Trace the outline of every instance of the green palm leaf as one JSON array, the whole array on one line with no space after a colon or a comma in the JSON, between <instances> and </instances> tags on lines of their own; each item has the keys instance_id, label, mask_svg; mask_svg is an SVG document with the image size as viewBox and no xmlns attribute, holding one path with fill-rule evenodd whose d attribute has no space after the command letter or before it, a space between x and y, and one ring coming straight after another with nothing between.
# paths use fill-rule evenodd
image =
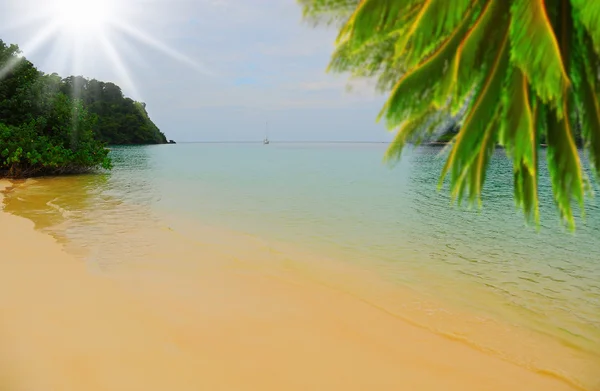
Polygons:
<instances>
[{"instance_id":1,"label":"green palm leaf","mask_svg":"<svg viewBox=\"0 0 600 391\"><path fill-rule=\"evenodd\" d=\"M403 120L412 116L420 116L431 106L434 101L434 97L439 94L436 89L439 85L434 77L449 71L448 63L454 58L457 49L468 29L469 22L465 19L450 38L427 60L402 77L395 86L387 102L382 111L381 115L385 114L388 125L392 127L400 124Z\"/></svg>"},{"instance_id":2,"label":"green palm leaf","mask_svg":"<svg viewBox=\"0 0 600 391\"><path fill-rule=\"evenodd\" d=\"M484 173L484 168L488 161L489 143L496 139L497 128L496 123L498 108L494 103L499 101L502 96L502 89L506 75L509 62L508 37L508 30L507 25L504 29L504 39L490 72L482 88L475 98L475 102L456 140L442 173L441 182L447 174L451 170L451 182L453 190L453 197L457 198L460 204L464 193L467 189L472 202L479 196L485 178Z\"/></svg>"},{"instance_id":3,"label":"green palm leaf","mask_svg":"<svg viewBox=\"0 0 600 391\"><path fill-rule=\"evenodd\" d=\"M560 118L556 111L547 111L547 135L548 149L547 158L554 195L561 218L567 223L569 227L573 228L575 224L572 211L571 200L574 199L583 208L584 187L585 181L582 173L580 159L575 144L570 124L567 117ZM568 107L566 101L563 110L568 113Z\"/></svg>"},{"instance_id":4,"label":"green palm leaf","mask_svg":"<svg viewBox=\"0 0 600 391\"><path fill-rule=\"evenodd\" d=\"M593 41L597 53L600 54L600 2L592 0L571 0L571 4L578 14L580 22L585 26Z\"/></svg>"},{"instance_id":5,"label":"green palm leaf","mask_svg":"<svg viewBox=\"0 0 600 391\"><path fill-rule=\"evenodd\" d=\"M507 92L504 96L502 122L499 138L499 143L505 147L508 155L512 157L514 170L515 201L519 207L523 208L527 219L539 222L539 214L537 196L537 155L536 151L538 138L536 130L535 115L530 105L529 88L526 78L520 69L514 68L507 87Z\"/></svg>"},{"instance_id":6,"label":"green palm leaf","mask_svg":"<svg viewBox=\"0 0 600 391\"><path fill-rule=\"evenodd\" d=\"M495 53L502 37L498 33L498 27L505 25L508 20L507 15L508 5L505 0L494 0L486 2L478 18L458 48L450 70L442 81L441 95L436 98L437 103L446 99L450 91L454 90L452 102L452 113L457 112L462 106L467 96L476 84L480 83L485 75L486 71L493 62Z\"/></svg>"},{"instance_id":7,"label":"green palm leaf","mask_svg":"<svg viewBox=\"0 0 600 391\"><path fill-rule=\"evenodd\" d=\"M600 56L593 51L591 40L587 33L579 29L575 55L574 68L576 71L573 81L576 100L578 101L580 122L582 133L592 166L595 170L596 174L600 176L600 102L598 97L600 96L600 85L596 70L600 68Z\"/></svg>"},{"instance_id":8,"label":"green palm leaf","mask_svg":"<svg viewBox=\"0 0 600 391\"><path fill-rule=\"evenodd\" d=\"M565 70L560 50L544 5L544 0L513 0L511 10L511 59L522 70L539 97L543 102L552 104L558 113L559 119L562 115L562 102L564 93L570 82Z\"/></svg>"},{"instance_id":9,"label":"green palm leaf","mask_svg":"<svg viewBox=\"0 0 600 391\"><path fill-rule=\"evenodd\" d=\"M343 40L346 35L350 35L350 40L353 46L359 46L370 39L375 31L378 34L388 33L406 26L406 23L417 15L416 11L427 0L411 0L399 1L377 0L363 0L349 19L345 26L340 30L339 39Z\"/></svg>"},{"instance_id":10,"label":"green palm leaf","mask_svg":"<svg viewBox=\"0 0 600 391\"><path fill-rule=\"evenodd\" d=\"M354 76L378 77L378 87L391 93L379 116L385 116L387 125L398 132L386 155L387 160L399 157L407 143L418 143L432 133L432 126L442 119L459 114L462 125L442 173L442 180L449 172L453 196L460 201L466 193L472 202L480 199L487 163L495 146L501 144L513 162L515 200L529 221L539 221L537 188L539 143L548 143L548 161L555 201L563 221L574 228L572 201L582 205L586 183L573 133L580 131L596 177L600 175L600 0L346 0L300 0L306 9L308 3L321 12L338 12L339 21L346 21L341 28L331 70L349 72Z\"/></svg>"},{"instance_id":11,"label":"green palm leaf","mask_svg":"<svg viewBox=\"0 0 600 391\"><path fill-rule=\"evenodd\" d=\"M427 126L431 129L436 124L427 122L432 120L430 116L436 111L432 108L430 108L422 114L411 119L402 124L393 141L387 150L385 155L384 160L389 162L399 160L402 151L409 142L418 143L420 142L419 138L421 130Z\"/></svg>"},{"instance_id":12,"label":"green palm leaf","mask_svg":"<svg viewBox=\"0 0 600 391\"><path fill-rule=\"evenodd\" d=\"M466 13L469 8L473 6L473 1L469 0L455 0L452 2L445 0L428 0L423 5L411 24L409 29L405 35L399 39L396 49L396 53L401 53L407 50L406 59L408 66L413 66L421 61L429 54L437 48L448 36L454 32L455 28L465 21L469 23Z\"/></svg>"}]
</instances>

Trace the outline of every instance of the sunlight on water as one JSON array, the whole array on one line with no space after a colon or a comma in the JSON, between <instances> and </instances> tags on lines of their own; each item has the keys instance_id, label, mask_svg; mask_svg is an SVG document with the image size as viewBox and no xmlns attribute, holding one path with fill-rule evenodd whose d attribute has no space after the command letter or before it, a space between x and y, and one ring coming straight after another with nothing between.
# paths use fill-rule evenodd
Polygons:
<instances>
[{"instance_id":1,"label":"sunlight on water","mask_svg":"<svg viewBox=\"0 0 600 391\"><path fill-rule=\"evenodd\" d=\"M67 247L104 271L133 259L142 259L155 251L156 240L169 240L157 233L174 230L193 238L198 235L194 228L211 226L247 234L274 243L283 243L331 259L335 259L378 275L381 283L343 286L347 290L403 318L535 369L552 373L593 390L600 387L596 374L600 371L600 209L597 199L587 200L585 220L579 219L577 233L569 234L561 226L553 204L547 171L540 174L541 229L525 226L522 214L515 209L512 196L512 167L500 151L492 161L485 186L482 211L451 206L447 191L436 192L437 182L444 161L439 148L421 148L405 155L401 164L391 170L382 163L385 144L316 145L289 144L257 145L182 144L150 147L122 147L111 150L116 169L110 174L41 179L27 182L8 196L6 210L34 220L37 227L57 237ZM399 293L400 288L413 293L410 299ZM506 346L506 339L514 340L514 347Z\"/></svg>"}]
</instances>

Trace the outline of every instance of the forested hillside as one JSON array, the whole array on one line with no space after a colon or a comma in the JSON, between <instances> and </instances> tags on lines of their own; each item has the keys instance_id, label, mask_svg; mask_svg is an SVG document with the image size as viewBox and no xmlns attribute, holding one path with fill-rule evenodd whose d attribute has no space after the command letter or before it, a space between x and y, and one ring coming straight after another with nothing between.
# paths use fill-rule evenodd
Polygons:
<instances>
[{"instance_id":1,"label":"forested hillside","mask_svg":"<svg viewBox=\"0 0 600 391\"><path fill-rule=\"evenodd\" d=\"M7 45L0 40L0 176L21 177L50 174L77 173L84 172L101 167L107 169L111 167L108 151L94 135L93 130L97 119L95 115L90 114L81 101L70 97L60 91L61 81L58 77L41 73L27 60L21 57L17 45Z\"/></svg>"},{"instance_id":2,"label":"forested hillside","mask_svg":"<svg viewBox=\"0 0 600 391\"><path fill-rule=\"evenodd\" d=\"M21 56L18 46L6 44L0 39L0 176L21 177L37 175L85 172L101 167L108 169L111 165L105 145L134 144L158 144L167 142L165 136L148 117L144 104L125 97L118 85L77 77L62 78L56 74L45 74L36 69L32 63Z\"/></svg>"},{"instance_id":3,"label":"forested hillside","mask_svg":"<svg viewBox=\"0 0 600 391\"><path fill-rule=\"evenodd\" d=\"M119 86L109 82L103 82L94 79L90 80L80 77L69 76L61 81L61 92L80 98L89 112L98 116L98 120L94 128L94 133L98 139L112 145L133 144L159 144L167 142L166 137L149 118L144 103L138 102L124 96Z\"/></svg>"}]
</instances>

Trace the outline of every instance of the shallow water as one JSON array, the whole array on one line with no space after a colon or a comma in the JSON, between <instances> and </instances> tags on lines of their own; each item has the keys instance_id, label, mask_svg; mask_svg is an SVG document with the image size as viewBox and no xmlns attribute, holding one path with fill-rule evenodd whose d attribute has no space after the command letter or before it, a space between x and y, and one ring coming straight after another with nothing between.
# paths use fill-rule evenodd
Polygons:
<instances>
[{"instance_id":1,"label":"shallow water","mask_svg":"<svg viewBox=\"0 0 600 391\"><path fill-rule=\"evenodd\" d=\"M587 199L585 220L578 219L578 229L573 235L562 228L552 201L547 171L540 173L541 232L525 225L522 215L515 209L512 196L512 167L499 150L491 163L484 191L482 210L452 207L447 191L436 192L439 174L444 161L441 148L425 147L405 154L401 163L392 169L382 163L385 144L181 144L147 147L117 147L111 152L116 167L111 174L39 179L19 185L5 200L7 211L32 219L37 227L57 237L70 250L105 272L137 259L142 262L156 248L157 242L170 240L166 232L176 232L188 238L196 238L204 227L245 234L285 253L297 269L305 268L299 251L316 255L311 275L405 319L535 370L560 377L589 390L600 390L600 281L600 208L598 199ZM316 264L336 260L376 276L362 282L345 280L339 271L323 274Z\"/></svg>"}]
</instances>

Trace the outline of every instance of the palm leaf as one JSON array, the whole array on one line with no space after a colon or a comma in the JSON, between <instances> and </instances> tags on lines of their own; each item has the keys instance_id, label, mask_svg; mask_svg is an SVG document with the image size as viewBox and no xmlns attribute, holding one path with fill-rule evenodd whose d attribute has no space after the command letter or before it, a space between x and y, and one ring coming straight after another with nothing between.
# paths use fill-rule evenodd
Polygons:
<instances>
[{"instance_id":1,"label":"palm leaf","mask_svg":"<svg viewBox=\"0 0 600 391\"><path fill-rule=\"evenodd\" d=\"M527 79L519 68L513 68L503 101L503 119L498 142L506 148L507 154L513 159L515 198L517 206L522 208L528 221L534 220L538 224L539 216L537 192L537 137L535 116L530 105L529 89Z\"/></svg>"},{"instance_id":2,"label":"palm leaf","mask_svg":"<svg viewBox=\"0 0 600 391\"><path fill-rule=\"evenodd\" d=\"M321 13L337 10L339 20L347 20L338 37L336 53L332 60L331 69L340 72L349 71L352 76L378 77L378 88L392 91L380 115L390 127L401 127L385 159L397 158L406 144L420 141L445 112L454 116L460 109L464 111L457 120L463 124L442 173L442 182L450 171L453 196L461 201L465 192L469 193L471 202L479 198L485 178L485 169L495 142L502 144L512 160L516 203L522 208L528 220L539 220L537 192L538 143L545 135L549 149L547 155L554 195L561 217L570 227L574 226L572 201L582 203L587 184L575 145L572 124L579 124L593 168L600 179L600 0L346 0L298 0L304 3L313 3Z\"/></svg>"},{"instance_id":3,"label":"palm leaf","mask_svg":"<svg viewBox=\"0 0 600 391\"><path fill-rule=\"evenodd\" d=\"M585 27L590 35L597 53L600 54L600 2L596 0L571 0L572 6L578 15L578 18Z\"/></svg>"},{"instance_id":4,"label":"palm leaf","mask_svg":"<svg viewBox=\"0 0 600 391\"><path fill-rule=\"evenodd\" d=\"M439 88L436 78L449 70L447 65L453 58L459 45L467 31L469 24L466 17L461 24L454 32L452 36L427 60L402 77L398 82L392 91L389 98L380 115L385 114L388 126L394 127L411 116L419 116L428 109L431 104L436 93L436 88Z\"/></svg>"},{"instance_id":5,"label":"palm leaf","mask_svg":"<svg viewBox=\"0 0 600 391\"><path fill-rule=\"evenodd\" d=\"M565 70L559 47L546 11L544 0L513 0L511 10L511 26L510 30L512 47L511 54L511 59L524 73L536 93L544 103L550 103L557 111L558 117L562 117L563 102L564 93L570 82Z\"/></svg>"},{"instance_id":6,"label":"palm leaf","mask_svg":"<svg viewBox=\"0 0 600 391\"><path fill-rule=\"evenodd\" d=\"M590 159L597 176L600 177L600 103L598 99L600 95L600 91L590 71L586 70L584 73L584 78L582 82L581 92L582 96L582 109L580 113L583 137L586 143L586 148L589 152Z\"/></svg>"},{"instance_id":7,"label":"palm leaf","mask_svg":"<svg viewBox=\"0 0 600 391\"><path fill-rule=\"evenodd\" d=\"M359 46L370 39L374 33L381 34L400 29L408 24L408 20L414 13L409 12L412 9L416 9L422 5L426 0L409 0L399 1L377 0L363 0L341 30L338 37L338 42L348 36L354 46Z\"/></svg>"},{"instance_id":8,"label":"palm leaf","mask_svg":"<svg viewBox=\"0 0 600 391\"><path fill-rule=\"evenodd\" d=\"M414 117L402 124L393 141L388 148L385 155L384 160L390 162L399 160L404 147L410 142L414 142L419 143L421 140L419 136L423 131L424 128L428 126L432 116L436 111L431 107L420 116Z\"/></svg>"},{"instance_id":9,"label":"palm leaf","mask_svg":"<svg viewBox=\"0 0 600 391\"><path fill-rule=\"evenodd\" d=\"M485 71L493 61L497 50L497 46L501 44L501 36L497 33L508 21L507 12L509 3L504 0L491 0L486 3L484 8L458 48L454 60L451 64L451 68L442 81L440 92L435 101L440 105L451 93L452 97L452 112L456 113L463 105L468 95L476 84L482 80Z\"/></svg>"},{"instance_id":10,"label":"palm leaf","mask_svg":"<svg viewBox=\"0 0 600 391\"><path fill-rule=\"evenodd\" d=\"M390 61L389 59L395 57L395 42L396 38L395 33L383 35L376 35L362 45L355 49L348 40L342 42L338 44L329 64L327 71L342 72L349 72L351 77L362 78L368 78L373 77L377 78L377 89L382 92L390 90L397 81L405 72L403 64Z\"/></svg>"},{"instance_id":11,"label":"palm leaf","mask_svg":"<svg viewBox=\"0 0 600 391\"><path fill-rule=\"evenodd\" d=\"M534 221L539 228L539 204L537 190L537 169L533 174L530 170L530 167L521 162L514 167L514 192L516 205L523 209L526 219L529 222ZM537 151L534 151L534 159L537 164Z\"/></svg>"},{"instance_id":12,"label":"palm leaf","mask_svg":"<svg viewBox=\"0 0 600 391\"><path fill-rule=\"evenodd\" d=\"M396 53L404 53L407 48L406 55L409 67L415 65L423 60L426 56L437 48L466 18L468 9L473 6L473 0L455 0L451 2L444 0L428 0L423 4L406 34L397 41Z\"/></svg>"},{"instance_id":13,"label":"palm leaf","mask_svg":"<svg viewBox=\"0 0 600 391\"><path fill-rule=\"evenodd\" d=\"M598 98L600 91L597 73L594 71L600 67L600 59L592 47L591 39L587 33L581 26L577 26L577 39L575 47L573 73L573 82L575 93L575 97L578 104L579 124L581 128L586 150L588 151L592 167L595 172L597 177L600 177L600 103Z\"/></svg>"},{"instance_id":14,"label":"palm leaf","mask_svg":"<svg viewBox=\"0 0 600 391\"><path fill-rule=\"evenodd\" d=\"M497 140L497 132L499 115L500 111L496 108L489 124L483 128L483 132L480 140L477 144L477 150L472 151L472 162L465 166L460 175L452 184L452 198L460 204L465 194L468 194L470 203L475 203L476 201L481 204L480 196L483 186L489 161L494 151Z\"/></svg>"},{"instance_id":15,"label":"palm leaf","mask_svg":"<svg viewBox=\"0 0 600 391\"><path fill-rule=\"evenodd\" d=\"M555 201L562 220L572 229L575 227L571 201L574 200L582 207L584 194L585 180L583 176L580 160L571 129L570 123L567 117L560 118L555 110L547 110L547 137L548 149L547 158ZM569 112L568 101L564 102L563 112Z\"/></svg>"},{"instance_id":16,"label":"palm leaf","mask_svg":"<svg viewBox=\"0 0 600 391\"><path fill-rule=\"evenodd\" d=\"M503 83L505 79L509 62L508 37L508 30L507 25L504 30L504 38L488 76L482 88L475 98L474 104L461 129L443 170L440 185L450 169L452 170L451 182L453 197L457 197L460 204L464 191L468 188L471 201L478 197L485 178L480 170L488 161L479 157L488 153L488 142L494 139L497 129L495 125L498 111L498 104L501 100ZM477 158L477 163L475 167L476 172L471 175L468 174Z\"/></svg>"},{"instance_id":17,"label":"palm leaf","mask_svg":"<svg viewBox=\"0 0 600 391\"><path fill-rule=\"evenodd\" d=\"M311 21L317 24L320 23L331 24L341 21L345 22L356 8L360 2L360 0L297 0L303 11L303 15L304 19Z\"/></svg>"}]
</instances>

